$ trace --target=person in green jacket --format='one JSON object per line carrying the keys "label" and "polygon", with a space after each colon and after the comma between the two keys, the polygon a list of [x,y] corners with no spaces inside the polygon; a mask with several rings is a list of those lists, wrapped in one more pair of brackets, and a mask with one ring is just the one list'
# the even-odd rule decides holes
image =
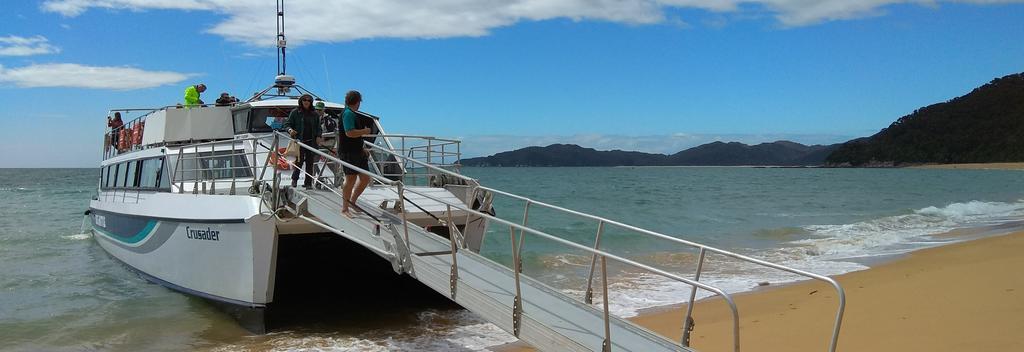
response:
{"label": "person in green jacket", "polygon": [[200,98],[200,94],[206,90],[205,84],[200,83],[200,84],[187,87],[185,91],[184,102],[185,107],[192,107],[202,105],[204,104]]}
{"label": "person in green jacket", "polygon": [[[298,99],[298,107],[291,111],[287,120],[284,125],[284,129],[289,133],[291,137],[312,148],[318,148],[322,137],[322,131],[320,125],[320,117],[314,108],[312,95],[304,94]],[[309,188],[312,184],[315,169],[314,164],[319,157],[310,149],[300,148],[300,152],[298,158],[295,163],[295,169],[292,175],[292,187],[295,187],[300,174],[299,168],[304,165],[306,175],[303,179],[303,184],[304,188]]]}

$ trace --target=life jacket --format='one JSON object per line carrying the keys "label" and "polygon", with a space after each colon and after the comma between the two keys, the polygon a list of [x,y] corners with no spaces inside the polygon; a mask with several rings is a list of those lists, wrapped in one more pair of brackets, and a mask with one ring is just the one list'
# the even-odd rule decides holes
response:
{"label": "life jacket", "polygon": [[117,146],[119,150],[123,150],[128,149],[128,143],[129,133],[128,129],[124,128],[121,128],[119,132],[118,145],[119,146]]}
{"label": "life jacket", "polygon": [[135,125],[132,129],[132,145],[140,145],[141,143],[142,135],[142,131],[143,125],[140,123]]}

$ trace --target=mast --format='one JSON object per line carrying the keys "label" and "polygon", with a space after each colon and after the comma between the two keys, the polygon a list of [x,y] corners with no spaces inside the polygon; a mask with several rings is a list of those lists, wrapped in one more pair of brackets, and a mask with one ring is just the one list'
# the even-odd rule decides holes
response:
{"label": "mast", "polygon": [[277,0],[277,29],[278,33],[277,38],[277,47],[279,48],[278,57],[278,75],[286,75],[286,45],[285,28],[284,5],[284,0]]}
{"label": "mast", "polygon": [[277,0],[277,26],[278,32],[277,36],[278,58],[278,73],[275,79],[275,83],[274,87],[276,87],[279,95],[285,95],[289,92],[296,82],[294,77],[286,73],[286,49],[287,43],[285,33],[284,0]]}
{"label": "mast", "polygon": [[258,101],[273,97],[290,98],[298,98],[290,93],[294,90],[299,94],[309,94],[320,100],[319,96],[297,84],[294,76],[287,74],[286,67],[286,51],[287,43],[285,33],[284,4],[284,0],[276,0],[277,6],[277,29],[278,31],[276,40],[277,52],[277,73],[273,85],[255,94],[246,101],[249,102]]}

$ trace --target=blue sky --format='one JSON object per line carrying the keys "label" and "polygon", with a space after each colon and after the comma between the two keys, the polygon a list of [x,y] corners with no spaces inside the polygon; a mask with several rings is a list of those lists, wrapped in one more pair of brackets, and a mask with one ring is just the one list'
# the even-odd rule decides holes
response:
{"label": "blue sky", "polygon": [[[356,88],[365,94],[363,109],[381,116],[388,132],[459,138],[470,157],[532,145],[573,142],[587,147],[669,153],[716,140],[756,143],[785,139],[809,144],[838,142],[872,134],[916,108],[960,96],[998,76],[1024,71],[1024,1],[778,0],[583,0],[310,1],[286,0],[289,70],[305,86],[332,100],[341,100],[345,91]],[[98,163],[106,112],[111,108],[164,106],[178,102],[186,85],[204,82],[210,89],[203,98],[211,102],[221,90],[243,98],[268,85],[276,72],[274,1],[267,0],[53,0],[5,2],[0,19],[0,144],[0,167],[92,167]]]}

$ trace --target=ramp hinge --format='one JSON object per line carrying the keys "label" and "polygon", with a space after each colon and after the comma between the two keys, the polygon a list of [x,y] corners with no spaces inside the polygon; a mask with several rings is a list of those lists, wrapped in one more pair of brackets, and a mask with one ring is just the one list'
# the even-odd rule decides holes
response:
{"label": "ramp hinge", "polygon": [[516,337],[519,337],[520,333],[521,318],[522,310],[522,305],[520,297],[518,295],[514,297],[513,314],[513,332]]}
{"label": "ramp hinge", "polygon": [[603,341],[602,346],[602,352],[610,352],[611,350],[611,345],[610,341],[607,338]]}
{"label": "ramp hinge", "polygon": [[593,304],[593,291],[591,287],[588,287],[585,294],[585,303],[589,304]]}

